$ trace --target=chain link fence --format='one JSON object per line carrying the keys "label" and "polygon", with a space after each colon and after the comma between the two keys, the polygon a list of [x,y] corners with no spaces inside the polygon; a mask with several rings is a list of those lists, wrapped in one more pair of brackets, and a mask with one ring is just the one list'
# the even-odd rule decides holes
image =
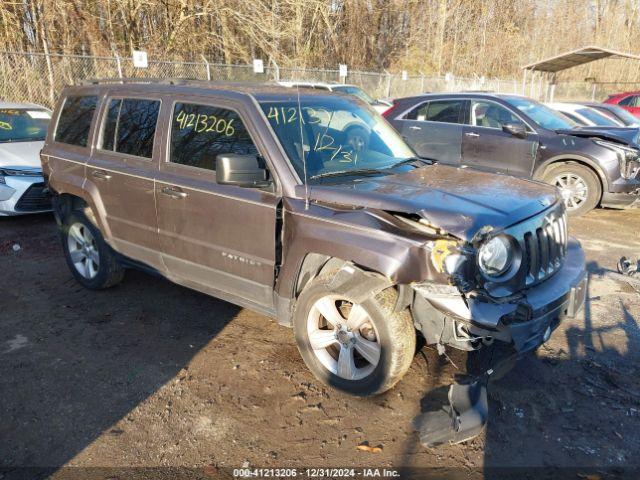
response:
{"label": "chain link fence", "polygon": [[555,101],[594,101],[599,102],[603,101],[610,95],[617,93],[629,91],[636,91],[640,90],[640,82],[631,82],[621,81],[619,82],[559,82],[556,86],[554,94]]}
{"label": "chain link fence", "polygon": [[[132,58],[122,57],[107,57],[15,52],[0,52],[0,101],[30,102],[52,107],[58,94],[64,86],[77,83],[83,80],[101,78],[180,78],[219,81],[250,82],[267,82],[281,80],[317,81],[322,82],[343,82],[338,70],[320,69],[280,68],[275,65],[266,66],[263,73],[255,73],[252,65],[230,65],[211,63],[203,58],[201,62],[166,61],[149,59],[147,68],[134,67]],[[522,84],[516,80],[487,79],[483,77],[465,78],[451,76],[433,77],[421,75],[406,75],[384,72],[349,71],[345,83],[358,85],[375,98],[395,98],[427,92],[478,90],[506,93],[522,93]]]}

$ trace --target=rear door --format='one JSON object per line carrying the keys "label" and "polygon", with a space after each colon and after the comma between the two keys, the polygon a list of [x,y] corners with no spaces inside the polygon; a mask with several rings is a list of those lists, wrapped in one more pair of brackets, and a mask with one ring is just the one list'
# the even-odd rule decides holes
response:
{"label": "rear door", "polygon": [[85,179],[85,167],[91,155],[91,145],[95,130],[95,118],[99,107],[100,97],[97,89],[92,88],[88,91],[84,90],[82,95],[71,95],[62,99],[56,111],[57,120],[55,130],[50,127],[47,140],[41,152],[41,158],[45,175],[48,175],[50,184],[53,188],[81,195]]}
{"label": "rear door", "polygon": [[[507,173],[514,176],[527,177],[531,175],[538,145],[538,135],[518,115],[500,104],[491,100],[481,99],[471,99],[469,111],[462,142],[462,164],[469,167],[485,171]],[[527,128],[528,133],[526,138],[522,139],[502,130],[505,123],[522,124]]]}
{"label": "rear door", "polygon": [[413,148],[419,156],[435,160],[441,163],[456,166],[460,165],[462,149],[462,137],[465,108],[467,102],[463,99],[439,99],[420,103],[407,112],[393,123],[403,137]]}
{"label": "rear door", "polygon": [[167,126],[168,136],[165,157],[160,166],[160,173],[156,189],[160,243],[164,260],[171,278],[180,283],[237,303],[265,310],[273,309],[273,293],[276,247],[276,211],[278,196],[267,189],[251,188],[216,184],[216,155],[227,153],[259,155],[264,149],[242,104],[223,99],[216,100],[211,97],[176,97],[173,101]]}
{"label": "rear door", "polygon": [[107,95],[103,101],[96,147],[87,165],[87,183],[85,188],[94,191],[94,196],[101,204],[96,207],[103,209],[108,237],[119,252],[135,260],[140,261],[158,270],[163,271],[159,248],[154,190],[154,178],[157,172],[160,153],[159,130],[157,126],[161,103],[160,96],[146,95],[111,96]]}

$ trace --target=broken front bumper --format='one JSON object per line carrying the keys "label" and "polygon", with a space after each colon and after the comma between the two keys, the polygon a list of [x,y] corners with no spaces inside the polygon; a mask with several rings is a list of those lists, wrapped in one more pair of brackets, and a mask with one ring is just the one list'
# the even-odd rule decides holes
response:
{"label": "broken front bumper", "polygon": [[[421,443],[429,448],[445,443],[458,443],[474,437],[482,431],[488,418],[487,386],[490,376],[498,375],[508,370],[519,356],[534,349],[548,340],[552,332],[559,324],[561,318],[575,316],[584,304],[586,292],[586,277],[584,255],[578,241],[570,239],[563,267],[546,281],[527,290],[516,300],[503,303],[491,303],[475,298],[465,298],[451,290],[417,286],[413,306],[414,321],[429,343],[438,345],[438,350],[443,351],[445,345],[468,351],[490,349],[489,364],[467,366],[467,373],[476,372],[463,383],[455,383],[448,388],[448,404],[438,410],[424,413],[414,419],[414,426],[420,435]],[[498,349],[498,343],[505,347]]]}
{"label": "broken front bumper", "polygon": [[460,293],[452,291],[425,290],[419,286],[414,287],[416,293],[413,308],[414,321],[425,337],[428,343],[447,345],[463,350],[476,350],[486,344],[497,340],[511,344],[517,353],[523,353],[534,349],[549,338],[550,333],[558,326],[560,318],[567,316],[572,317],[583,307],[586,291],[586,278],[584,256],[578,240],[569,239],[564,265],[551,277],[539,284],[526,290],[517,299],[501,303],[492,303],[477,297],[463,298]]}

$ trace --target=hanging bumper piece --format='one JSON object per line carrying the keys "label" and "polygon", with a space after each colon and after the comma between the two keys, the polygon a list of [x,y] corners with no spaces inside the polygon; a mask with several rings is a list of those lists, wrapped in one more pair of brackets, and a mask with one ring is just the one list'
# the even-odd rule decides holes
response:
{"label": "hanging bumper piece", "polygon": [[423,413],[414,419],[414,427],[419,433],[421,443],[426,447],[433,447],[444,444],[456,444],[470,439],[481,433],[487,421],[488,413],[487,390],[487,379],[483,378],[472,383],[464,385],[456,383],[450,386],[448,394],[449,405],[437,411]]}

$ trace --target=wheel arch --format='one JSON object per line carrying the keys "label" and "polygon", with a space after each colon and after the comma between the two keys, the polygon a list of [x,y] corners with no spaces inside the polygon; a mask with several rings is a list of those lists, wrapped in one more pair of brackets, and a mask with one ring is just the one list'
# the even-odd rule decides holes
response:
{"label": "wheel arch", "polygon": [[54,214],[59,224],[63,216],[67,215],[74,210],[81,210],[87,217],[101,232],[104,238],[109,242],[111,238],[111,232],[106,221],[106,212],[94,185],[87,185],[85,190],[80,192],[63,190],[59,192],[55,191],[53,196]]}
{"label": "wheel arch", "polygon": [[582,165],[588,168],[595,173],[601,184],[602,192],[608,191],[608,180],[602,168],[596,162],[589,158],[575,155],[560,155],[551,158],[537,168],[533,176],[533,180],[541,180],[549,169],[563,163],[573,163]]}
{"label": "wheel arch", "polygon": [[82,210],[88,206],[86,201],[77,195],[69,193],[58,193],[53,196],[53,208],[56,221],[60,224],[63,218],[68,216],[73,210]]}
{"label": "wheel arch", "polygon": [[388,277],[376,271],[368,269],[348,260],[325,254],[313,252],[308,252],[303,257],[294,271],[285,272],[288,280],[278,279],[280,293],[276,290],[276,318],[281,325],[292,326],[292,317],[298,298],[304,289],[311,281],[325,273],[336,271],[336,277],[342,277],[336,282],[343,283],[347,279],[366,288],[368,286],[380,290],[396,285],[396,283]]}
{"label": "wheel arch", "polygon": [[298,272],[295,284],[294,298],[297,298],[307,285],[315,278],[329,272],[342,270],[343,268],[353,270],[356,275],[378,276],[379,284],[388,287],[395,285],[395,282],[381,274],[341,258],[312,252],[310,252],[304,258]]}

